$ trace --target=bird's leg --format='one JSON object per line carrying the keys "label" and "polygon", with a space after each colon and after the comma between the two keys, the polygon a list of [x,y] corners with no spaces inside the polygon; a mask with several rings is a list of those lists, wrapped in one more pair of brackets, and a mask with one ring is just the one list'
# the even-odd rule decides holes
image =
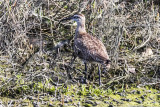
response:
{"label": "bird's leg", "polygon": [[86,78],[87,80],[87,63],[85,61],[84,65],[85,63],[85,83],[87,83]]}
{"label": "bird's leg", "polygon": [[73,58],[72,56],[71,61],[69,65],[70,65],[71,68],[73,63],[77,57],[75,54],[75,53],[72,54]]}
{"label": "bird's leg", "polygon": [[72,68],[72,65],[75,60],[77,57],[73,52],[71,60],[69,64],[69,67],[67,67],[67,74],[69,79],[72,79],[71,75],[69,70]]}
{"label": "bird's leg", "polygon": [[101,86],[101,74],[100,65],[98,63],[98,69],[99,81],[99,86]]}

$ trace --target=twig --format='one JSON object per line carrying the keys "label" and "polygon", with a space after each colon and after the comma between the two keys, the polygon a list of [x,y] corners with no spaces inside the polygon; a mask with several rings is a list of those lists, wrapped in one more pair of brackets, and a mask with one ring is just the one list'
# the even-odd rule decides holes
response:
{"label": "twig", "polygon": [[134,50],[140,49],[141,48],[145,46],[150,40],[152,36],[152,34],[150,26],[149,25],[149,29],[148,32],[149,36],[147,40],[138,46],[133,49]]}

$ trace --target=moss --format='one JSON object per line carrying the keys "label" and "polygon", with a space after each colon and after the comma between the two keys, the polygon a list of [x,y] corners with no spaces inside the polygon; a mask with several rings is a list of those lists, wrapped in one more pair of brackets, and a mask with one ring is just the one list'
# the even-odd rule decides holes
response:
{"label": "moss", "polygon": [[82,105],[85,107],[92,107],[92,105],[90,104],[86,104],[86,103]]}
{"label": "moss", "polygon": [[[79,86],[77,84],[65,86],[63,85],[57,88],[53,87],[49,88],[46,87],[46,90],[43,90],[44,88],[45,87],[43,83],[40,82],[34,85],[36,91],[38,89],[40,94],[42,91],[44,92],[48,92],[50,93],[46,96],[40,96],[39,94],[38,100],[40,103],[45,102],[48,104],[57,106],[62,105],[66,106],[81,105],[88,107],[93,106],[100,106],[98,107],[105,106],[110,106],[108,105],[117,106],[143,106],[152,106],[150,105],[156,106],[160,106],[160,96],[158,92],[160,91],[153,89],[152,89],[148,87],[140,88],[133,87],[125,89],[116,89],[116,91],[112,90],[114,89],[107,88],[109,89],[105,89],[98,87],[96,87],[92,85],[88,85],[90,86],[84,84]],[[22,95],[22,91],[24,94],[25,92],[30,90],[29,87],[25,87],[21,88],[17,88],[17,92],[21,93]],[[9,97],[8,99],[4,99],[3,102],[7,102],[11,99]],[[34,99],[30,99],[26,101],[31,101],[29,102],[35,101]],[[55,95],[60,97],[55,97],[51,95]],[[125,96],[123,95],[121,94],[125,94]],[[61,99],[56,99],[59,98]],[[55,93],[56,91],[56,95]]]}

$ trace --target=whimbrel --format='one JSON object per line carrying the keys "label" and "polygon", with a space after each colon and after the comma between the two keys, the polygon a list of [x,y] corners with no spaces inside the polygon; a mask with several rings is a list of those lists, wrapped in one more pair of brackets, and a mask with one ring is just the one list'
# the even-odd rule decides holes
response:
{"label": "whimbrel", "polygon": [[[77,22],[77,27],[75,32],[74,43],[74,52],[76,56],[77,56],[84,61],[85,67],[85,81],[86,83],[87,73],[87,62],[97,62],[101,64],[106,65],[107,68],[110,68],[110,64],[109,64],[110,62],[108,54],[104,45],[100,40],[93,36],[87,33],[85,27],[85,16],[82,14],[76,14],[72,16],[61,20],[61,21],[68,20],[73,20]],[[98,69],[99,73],[98,71],[99,77],[99,85],[101,85],[101,72],[99,64],[98,65]]]}

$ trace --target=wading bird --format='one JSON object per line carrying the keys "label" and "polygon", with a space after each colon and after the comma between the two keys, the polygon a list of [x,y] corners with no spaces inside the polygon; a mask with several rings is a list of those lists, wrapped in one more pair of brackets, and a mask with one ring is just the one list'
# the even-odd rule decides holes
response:
{"label": "wading bird", "polygon": [[[67,18],[62,19],[61,21],[69,20],[73,20],[77,22],[77,27],[75,32],[74,43],[74,54],[84,61],[85,67],[85,82],[86,84],[87,72],[87,62],[97,62],[106,66],[107,69],[111,68],[110,67],[110,60],[108,54],[104,45],[100,40],[93,36],[87,33],[85,27],[85,16],[82,14],[76,14],[72,16]],[[99,64],[98,65],[98,69],[99,73],[98,71],[99,77],[99,85],[101,85],[101,72]],[[76,57],[73,59],[75,60]]]}

